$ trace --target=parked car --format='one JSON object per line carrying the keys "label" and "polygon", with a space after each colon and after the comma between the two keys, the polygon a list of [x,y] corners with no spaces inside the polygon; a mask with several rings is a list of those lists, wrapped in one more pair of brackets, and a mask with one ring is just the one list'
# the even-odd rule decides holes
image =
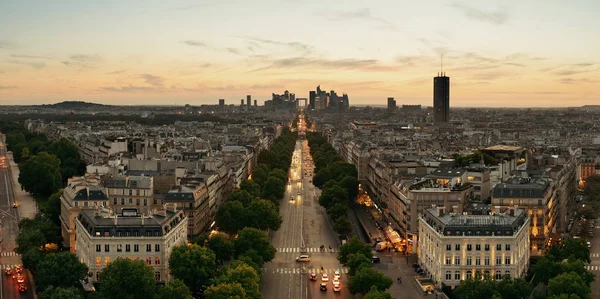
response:
{"label": "parked car", "polygon": [[380,263],[380,258],[377,256],[373,256],[372,259],[372,263]]}

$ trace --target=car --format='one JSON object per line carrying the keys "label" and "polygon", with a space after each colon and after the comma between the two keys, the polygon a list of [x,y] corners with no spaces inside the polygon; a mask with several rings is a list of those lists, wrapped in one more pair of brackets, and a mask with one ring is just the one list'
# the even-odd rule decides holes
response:
{"label": "car", "polygon": [[321,279],[324,283],[325,282],[329,281],[329,278],[327,274],[325,273],[323,273],[321,277]]}
{"label": "car", "polygon": [[18,285],[18,289],[20,293],[25,293],[27,290],[27,286],[24,284],[22,283]]}
{"label": "car", "polygon": [[340,283],[338,280],[337,282],[333,282],[333,291],[336,292],[340,292],[341,290]]}
{"label": "car", "polygon": [[4,271],[6,275],[11,275],[12,273],[12,269],[10,268],[6,268],[8,269],[4,269],[6,270]]}
{"label": "car", "polygon": [[380,263],[380,258],[377,256],[373,256],[372,259],[372,263]]}
{"label": "car", "polygon": [[19,266],[21,265],[15,267],[15,272],[20,273],[24,272],[23,271],[23,266]]}
{"label": "car", "polygon": [[326,291],[327,289],[327,283],[321,283],[320,286],[320,290],[322,291]]}
{"label": "car", "polygon": [[310,261],[310,257],[307,255],[300,255],[300,256],[296,258],[296,262],[308,262]]}
{"label": "car", "polygon": [[312,281],[316,281],[317,279],[317,274],[315,273],[311,273],[309,276],[310,280]]}
{"label": "car", "polygon": [[25,278],[24,277],[23,275],[18,275],[17,278],[17,282],[20,283],[24,283]]}
{"label": "car", "polygon": [[17,204],[15,203],[14,202],[12,207],[14,208],[17,208]]}
{"label": "car", "polygon": [[588,248],[591,248],[591,242],[588,241],[587,244]]}
{"label": "car", "polygon": [[340,277],[338,276],[334,276],[333,279],[334,284],[335,282],[339,282]]}
{"label": "car", "polygon": [[338,278],[342,275],[340,275],[340,271],[339,270],[335,270],[334,275],[334,279],[336,278],[340,279]]}

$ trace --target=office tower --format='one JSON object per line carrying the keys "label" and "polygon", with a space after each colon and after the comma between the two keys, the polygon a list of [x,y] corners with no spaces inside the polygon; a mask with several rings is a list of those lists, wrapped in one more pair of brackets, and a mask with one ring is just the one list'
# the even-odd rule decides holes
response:
{"label": "office tower", "polygon": [[308,104],[309,109],[315,109],[315,105],[316,91],[310,91],[309,94],[309,106]]}
{"label": "office tower", "polygon": [[396,102],[393,97],[388,97],[387,102],[387,109],[390,110],[395,110],[396,108]]}
{"label": "office tower", "polygon": [[225,103],[225,100],[223,99],[219,99],[219,105],[221,108],[224,107]]}
{"label": "office tower", "polygon": [[251,104],[251,95],[247,95],[247,106],[249,106],[250,108]]}
{"label": "office tower", "polygon": [[434,124],[447,123],[449,120],[449,110],[450,82],[450,78],[446,76],[444,72],[440,72],[434,79]]}
{"label": "office tower", "polygon": [[244,99],[241,99],[241,103],[240,106],[244,106]]}
{"label": "office tower", "polygon": [[254,100],[254,106],[257,106],[257,100]]}

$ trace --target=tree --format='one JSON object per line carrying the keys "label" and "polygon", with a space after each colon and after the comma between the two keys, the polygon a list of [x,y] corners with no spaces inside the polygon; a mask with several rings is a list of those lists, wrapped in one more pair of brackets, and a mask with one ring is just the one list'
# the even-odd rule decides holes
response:
{"label": "tree", "polygon": [[37,229],[22,229],[16,239],[16,243],[18,246],[14,251],[22,255],[30,249],[41,250],[46,243],[46,239],[41,230]]}
{"label": "tree", "polygon": [[237,190],[233,192],[227,197],[227,201],[238,201],[242,203],[245,206],[249,205],[256,196],[251,195],[250,193],[244,190]]}
{"label": "tree", "polygon": [[118,298],[145,299],[154,297],[157,290],[153,269],[140,260],[134,260],[118,258],[100,272],[100,281],[102,281],[102,286],[98,292],[99,298]]}
{"label": "tree", "polygon": [[552,260],[546,256],[545,256],[536,263],[533,267],[533,273],[536,273],[532,281],[532,283],[536,284],[540,283],[547,284],[550,279],[556,276],[560,273],[561,269],[560,270],[560,265],[556,263]]}
{"label": "tree", "polygon": [[591,200],[600,200],[600,175],[596,174],[595,174],[588,176],[585,182],[583,193],[587,197]]}
{"label": "tree", "polygon": [[338,259],[342,264],[346,265],[349,255],[355,253],[360,253],[367,257],[368,259],[372,259],[371,249],[368,245],[357,238],[353,236],[349,241],[342,245],[340,248]]}
{"label": "tree", "polygon": [[251,196],[252,194],[253,198],[260,197],[261,193],[261,190],[260,185],[253,181],[244,180],[240,185],[240,190],[241,190],[248,192]]}
{"label": "tree", "polygon": [[333,188],[324,189],[319,198],[319,204],[327,208],[331,206],[336,203],[347,202],[348,197],[347,193],[343,188],[336,184]]}
{"label": "tree", "polygon": [[251,250],[255,250],[255,251],[261,258],[263,263],[270,261],[274,258],[276,250],[270,243],[266,232],[253,228],[245,228],[239,231],[238,238],[234,242],[234,247],[237,256],[242,255],[246,253]]}
{"label": "tree", "polygon": [[372,267],[371,266],[372,262],[370,258],[367,257],[361,253],[352,253],[347,256],[347,261],[344,265],[349,268],[349,276],[354,276],[359,269]]}
{"label": "tree", "polygon": [[351,277],[348,286],[350,293],[355,294],[365,294],[369,292],[373,287],[380,291],[384,291],[391,287],[392,283],[392,280],[379,271],[371,268],[362,268],[357,271],[355,275]]}
{"label": "tree", "polygon": [[208,288],[204,293],[204,298],[207,299],[247,299],[246,293],[241,284],[237,283],[232,283],[230,284],[225,284],[213,285]]}
{"label": "tree", "polygon": [[590,298],[591,290],[589,284],[586,283],[581,276],[574,272],[567,273],[563,273],[551,279],[550,280],[547,287],[549,297],[550,296],[555,296],[563,294],[574,294],[584,299],[586,298]]}
{"label": "tree", "polygon": [[392,295],[387,292],[383,291],[379,291],[377,287],[376,286],[372,286],[370,290],[363,298],[364,299],[392,299]]}
{"label": "tree", "polygon": [[279,229],[282,222],[282,219],[279,213],[277,206],[272,202],[267,200],[261,199],[256,199],[248,206],[247,211],[247,218],[246,227],[252,227],[263,230],[270,229],[275,231]]}
{"label": "tree", "polygon": [[42,152],[37,155],[33,155],[26,161],[20,165],[20,172],[18,181],[26,191],[34,195],[39,195],[48,196],[60,189],[62,185],[60,171],[60,160],[55,156],[44,152]]}
{"label": "tree", "polygon": [[208,241],[210,237],[211,232],[203,232],[205,233],[200,233],[192,242],[192,243],[200,246],[204,246],[208,244]]}
{"label": "tree", "polygon": [[455,288],[454,293],[458,299],[491,299],[495,296],[497,297],[501,295],[497,291],[496,282],[492,280],[487,275],[482,281],[480,272],[476,272],[475,278],[468,279],[463,281]]}
{"label": "tree", "polygon": [[39,294],[39,299],[83,299],[83,297],[78,289],[74,287],[70,287],[68,288],[49,286],[47,289]]}
{"label": "tree", "polygon": [[342,216],[334,221],[333,229],[340,235],[345,236],[349,234],[352,230],[352,226],[350,222],[346,216]]}
{"label": "tree", "polygon": [[218,209],[215,217],[215,221],[220,230],[227,233],[231,235],[235,235],[238,231],[245,227],[247,221],[245,216],[246,214],[246,210],[241,202],[237,201],[229,201],[222,204]]}
{"label": "tree", "polygon": [[20,155],[22,160],[27,160],[29,158],[30,152],[28,147],[23,147],[21,151],[21,155]]}
{"label": "tree", "polygon": [[590,251],[585,242],[581,239],[566,239],[561,242],[562,258],[577,259],[591,263],[590,255]]}
{"label": "tree", "polygon": [[38,265],[44,257],[43,253],[37,248],[31,247],[25,251],[22,255],[21,259],[22,259],[23,266],[28,269],[33,273],[37,273],[37,267]]}
{"label": "tree", "polygon": [[575,294],[562,294],[558,295],[553,295],[547,298],[550,299],[580,299],[582,298]]}
{"label": "tree", "polygon": [[259,284],[260,278],[254,268],[246,264],[242,263],[237,263],[232,266],[226,267],[224,273],[220,277],[216,279],[216,284],[229,284],[238,283],[242,286],[246,293],[246,297],[249,299],[262,299],[262,296],[259,290]]}
{"label": "tree", "polygon": [[268,178],[269,169],[264,165],[260,165],[255,169],[253,170],[252,175],[252,181],[257,182],[255,183],[262,187],[267,180]]}
{"label": "tree", "polygon": [[178,279],[174,279],[167,284],[163,287],[160,287],[156,299],[192,299],[192,295],[190,291],[186,285],[182,281]]}
{"label": "tree", "polygon": [[286,182],[288,177],[286,173],[286,172],[281,169],[277,168],[273,168],[269,174],[269,177],[273,177],[278,178],[284,182]]}
{"label": "tree", "polygon": [[222,264],[230,260],[233,256],[234,252],[234,248],[233,243],[226,235],[222,234],[216,234],[208,239],[207,244],[209,249],[210,249],[214,252],[216,257],[216,261]]}
{"label": "tree", "polygon": [[500,294],[500,298],[528,298],[531,293],[531,285],[523,279],[513,279],[509,276],[505,276],[501,281],[497,282],[496,288],[499,294]]}
{"label": "tree", "polygon": [[[24,218],[19,222],[20,234],[26,231],[32,231],[39,230],[43,237],[38,240],[34,240],[33,244],[38,248],[47,243],[60,244],[61,240],[60,232],[60,228],[49,219],[42,215],[38,214],[33,218]],[[28,248],[24,248],[25,251]],[[42,248],[43,251],[46,248]],[[17,250],[18,253],[22,253],[20,252]]]}
{"label": "tree", "polygon": [[278,178],[274,177],[269,177],[263,186],[263,198],[267,199],[275,203],[277,203],[283,198],[285,190],[284,181]]}
{"label": "tree", "polygon": [[194,294],[200,292],[210,285],[210,283],[216,274],[216,255],[210,249],[196,245],[182,245],[173,248],[169,261],[169,265],[171,272],[175,278],[182,280]]}
{"label": "tree", "polygon": [[348,209],[346,205],[340,203],[336,203],[332,205],[327,209],[328,214],[330,215],[332,219],[337,219],[341,217],[346,217],[347,215],[347,209]]}
{"label": "tree", "polygon": [[49,153],[54,154],[60,160],[61,164],[60,171],[63,181],[67,181],[67,179],[76,175],[81,175],[85,173],[85,163],[82,168],[81,157],[79,151],[76,145],[67,139],[61,138],[60,140],[54,143],[50,146]]}
{"label": "tree", "polygon": [[39,263],[37,267],[36,284],[36,288],[40,291],[44,291],[50,286],[67,288],[80,286],[80,281],[86,277],[88,272],[88,268],[85,264],[81,263],[75,255],[67,251],[68,252],[53,253],[46,255]]}
{"label": "tree", "polygon": [[47,201],[43,202],[41,206],[41,210],[43,214],[47,217],[58,227],[61,225],[60,218],[60,212],[61,204],[60,199],[64,190],[61,189],[50,196]]}
{"label": "tree", "polygon": [[345,176],[340,182],[340,186],[345,189],[348,195],[349,196],[347,197],[352,199],[357,196],[358,192],[358,187],[359,183],[358,182],[357,177],[351,176]]}

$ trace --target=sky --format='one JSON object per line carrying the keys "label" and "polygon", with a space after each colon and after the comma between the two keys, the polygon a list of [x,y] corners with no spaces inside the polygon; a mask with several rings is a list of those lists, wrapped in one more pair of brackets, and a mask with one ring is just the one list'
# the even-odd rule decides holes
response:
{"label": "sky", "polygon": [[55,1],[3,0],[0,4],[0,105],[45,104],[75,100],[109,104],[136,105],[185,105],[215,104],[223,97],[227,104],[237,104],[249,94],[260,103],[271,98],[271,93],[283,93],[286,89],[303,99],[319,85],[325,90],[348,94],[351,105],[385,105],[388,97],[394,97],[399,105],[412,104],[432,105],[433,79],[442,69],[451,80],[451,106],[474,107],[561,107],[600,104],[600,17],[600,1],[526,0],[481,1],[403,0],[251,0],[156,1],[152,0]]}

